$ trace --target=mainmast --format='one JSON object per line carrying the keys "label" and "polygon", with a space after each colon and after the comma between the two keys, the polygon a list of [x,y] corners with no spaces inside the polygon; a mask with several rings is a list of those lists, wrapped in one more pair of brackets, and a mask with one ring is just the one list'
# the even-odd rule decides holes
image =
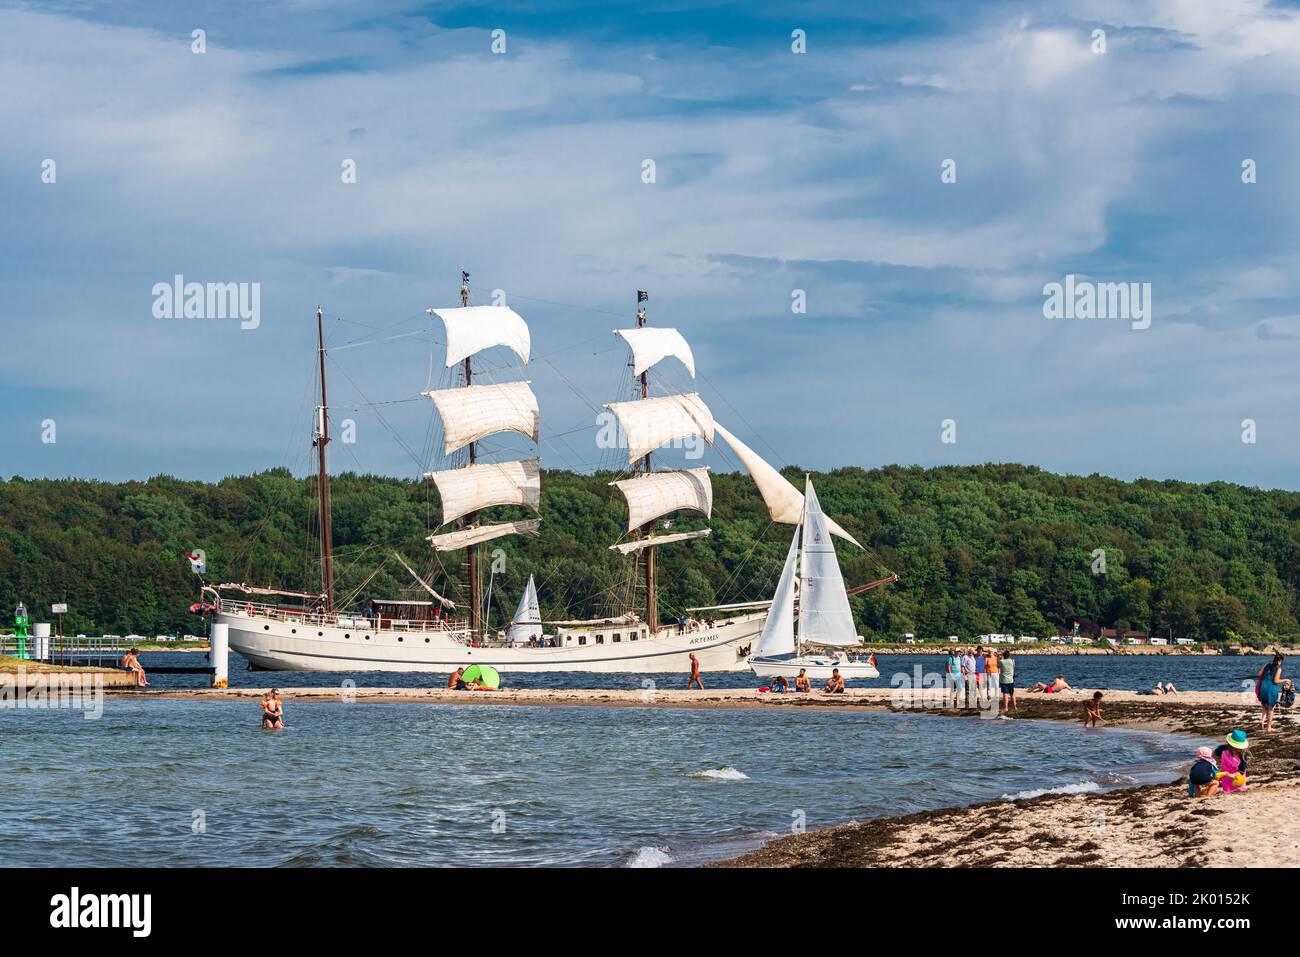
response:
{"label": "mainmast", "polygon": [[[657,592],[654,548],[645,548],[646,619],[650,636],[654,635],[658,627]],[[642,304],[648,300],[648,292],[637,290],[637,328],[644,328],[646,324],[645,308]],[[648,366],[640,373],[641,399],[648,399]],[[648,450],[642,460],[642,473],[648,476],[651,472],[651,454]],[[639,535],[648,537],[652,529],[652,524],[648,524],[640,528]]]}
{"label": "mainmast", "polygon": [[326,602],[325,612],[332,614],[334,607],[332,568],[332,550],[331,517],[326,450],[329,441],[328,424],[328,407],[326,386],[325,353],[323,342],[323,312],[318,304],[317,317],[321,404],[317,411],[316,435],[313,443],[318,451],[318,487],[321,522],[320,531],[320,541],[322,564],[322,581]]}
{"label": "mainmast", "polygon": [[[477,574],[476,545],[471,544],[467,549],[469,604],[469,626],[471,637],[478,638],[480,627],[479,584]],[[462,308],[469,307],[469,273],[462,269],[460,295]],[[464,360],[464,372],[466,387],[473,385],[472,356],[468,354]],[[472,467],[476,462],[476,442],[472,441],[468,445],[468,462]],[[477,519],[477,510],[467,514],[461,521],[461,527],[471,526]]]}

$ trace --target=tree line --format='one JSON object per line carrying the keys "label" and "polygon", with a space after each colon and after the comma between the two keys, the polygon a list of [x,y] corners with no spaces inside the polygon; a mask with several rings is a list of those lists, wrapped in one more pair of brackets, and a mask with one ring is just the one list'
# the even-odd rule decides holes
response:
{"label": "tree line", "polygon": [[[979,466],[846,468],[813,475],[824,509],[867,547],[863,552],[842,541],[837,548],[849,586],[897,573],[901,579],[851,599],[861,633],[871,640],[1006,632],[1044,636],[1082,616],[1117,628],[1215,642],[1295,636],[1300,572],[1300,493],[1239,486],[1060,475],[1017,464]],[[275,469],[211,483],[160,476],[141,482],[12,479],[0,483],[0,606],[26,602],[34,621],[48,620],[51,602],[68,602],[65,631],[147,634],[196,631],[201,623],[187,610],[198,598],[198,581],[182,551],[203,549],[208,579],[317,591],[320,584],[316,482]],[[551,470],[542,475],[541,536],[503,538],[482,547],[485,583],[491,585],[490,624],[508,622],[530,573],[535,574],[546,619],[607,615],[644,598],[629,561],[607,546],[625,536],[625,506],[607,476]],[[434,555],[424,538],[437,528],[437,490],[428,482],[345,472],[331,479],[336,595],[361,599],[428,597],[391,555],[398,551],[438,592],[463,602],[463,552]],[[771,598],[794,529],[772,523],[748,475],[713,474],[714,509],[709,538],[659,548],[660,607],[666,621],[694,607]],[[704,526],[701,515],[673,515],[675,531]],[[793,466],[784,473],[798,486],[803,472]]]}

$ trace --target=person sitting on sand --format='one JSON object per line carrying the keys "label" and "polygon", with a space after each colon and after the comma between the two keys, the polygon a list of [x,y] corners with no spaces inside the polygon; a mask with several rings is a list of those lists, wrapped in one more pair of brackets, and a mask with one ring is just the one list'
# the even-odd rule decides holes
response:
{"label": "person sitting on sand", "polygon": [[844,693],[845,689],[845,684],[838,668],[834,668],[831,677],[827,682],[823,692],[829,694],[835,694]]}
{"label": "person sitting on sand", "polygon": [[145,674],[145,670],[139,660],[139,649],[132,647],[124,656],[121,663],[121,667],[125,670],[131,671],[135,674],[138,687],[144,687],[149,685]]}
{"label": "person sitting on sand", "polygon": [[[1247,751],[1249,744],[1246,732],[1236,729],[1226,736],[1225,743],[1218,746],[1212,753],[1221,773],[1233,776],[1220,778],[1220,785],[1224,792],[1244,791],[1247,787],[1244,780],[1248,757]],[[1242,776],[1239,784],[1235,778],[1236,774]]]}
{"label": "person sitting on sand", "polygon": [[492,687],[484,683],[480,677],[465,685],[465,690],[474,691],[487,691],[491,692],[505,690],[500,687]]}
{"label": "person sitting on sand", "polygon": [[1213,796],[1219,789],[1218,768],[1214,760],[1214,755],[1209,747],[1199,747],[1196,753],[1196,760],[1189,772],[1188,779],[1188,789],[1190,797],[1201,796]]}
{"label": "person sitting on sand", "polygon": [[785,693],[789,691],[789,681],[783,676],[776,676],[771,683],[770,691],[776,693]]}
{"label": "person sitting on sand", "polygon": [[806,672],[806,668],[801,668],[799,673],[795,680],[795,686],[796,692],[811,692],[811,684]]}
{"label": "person sitting on sand", "polygon": [[450,675],[446,688],[449,690],[465,690],[466,684],[462,678],[465,668],[462,666],[457,668],[455,672]]}
{"label": "person sitting on sand", "polygon": [[1059,675],[1049,684],[1045,684],[1041,682],[1036,682],[1033,688],[1028,689],[1030,693],[1056,693],[1067,690],[1075,690],[1065,680],[1063,675]]}
{"label": "person sitting on sand", "polygon": [[279,697],[278,689],[271,689],[260,703],[263,710],[262,727],[265,730],[283,729],[283,705]]}
{"label": "person sitting on sand", "polygon": [[1085,710],[1084,727],[1096,727],[1102,715],[1102,708],[1101,704],[1103,696],[1102,692],[1096,691],[1090,700],[1085,703]]}

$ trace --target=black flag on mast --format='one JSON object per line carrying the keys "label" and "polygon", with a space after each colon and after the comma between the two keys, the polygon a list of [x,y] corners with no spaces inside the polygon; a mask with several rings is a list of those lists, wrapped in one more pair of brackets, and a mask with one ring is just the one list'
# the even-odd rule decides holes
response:
{"label": "black flag on mast", "polygon": [[637,302],[639,303],[644,302],[648,300],[648,292],[639,290],[637,292]]}

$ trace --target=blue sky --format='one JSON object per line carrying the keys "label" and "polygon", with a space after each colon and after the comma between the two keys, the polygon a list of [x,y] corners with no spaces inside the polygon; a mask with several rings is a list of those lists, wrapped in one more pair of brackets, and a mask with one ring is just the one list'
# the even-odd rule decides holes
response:
{"label": "blue sky", "polygon": [[[441,381],[441,328],[423,310],[454,303],[462,266],[483,298],[499,287],[531,326],[536,359],[526,371],[543,408],[543,464],[577,469],[613,464],[597,445],[593,405],[624,398],[625,353],[610,331],[633,318],[636,288],[650,290],[650,322],[678,327],[695,348],[699,391],[719,420],[780,466],[1026,462],[1059,471],[1300,487],[1300,265],[1297,261],[1300,15],[1295,4],[1154,2],[864,4],[860,3],[438,4],[299,0],[294,3],[0,3],[0,210],[1,428],[0,475],[142,478],[159,473],[212,479],[279,465],[306,468],[317,302],[329,316],[331,403],[356,422],[356,443],[332,446],[334,467],[412,476],[432,464],[432,410],[418,392]],[[1043,286],[1066,276],[1152,284],[1152,324],[1044,318]],[[152,286],[179,273],[191,281],[261,283],[261,324],[152,318]],[[671,359],[656,368],[661,392],[691,385]],[[484,377],[514,377],[509,353],[483,355]],[[807,314],[790,312],[792,289],[806,290]],[[1242,160],[1257,162],[1257,183],[1241,183]],[[807,31],[807,53],[791,52],[793,29]],[[191,52],[193,29],[206,30],[207,53]],[[357,183],[341,183],[341,163],[356,161]],[[956,444],[941,442],[943,420],[956,420]],[[656,161],[656,183],[641,182],[642,160]],[[1257,421],[1257,442],[1240,441],[1246,418]],[[957,182],[940,182],[944,160],[956,161]],[[709,452],[703,462],[724,470],[736,460]],[[490,51],[495,29],[506,31],[506,53]],[[41,442],[45,419],[57,423],[57,442]],[[41,182],[44,160],[56,161],[56,182]],[[1092,52],[1095,29],[1105,30],[1106,53]]]}

